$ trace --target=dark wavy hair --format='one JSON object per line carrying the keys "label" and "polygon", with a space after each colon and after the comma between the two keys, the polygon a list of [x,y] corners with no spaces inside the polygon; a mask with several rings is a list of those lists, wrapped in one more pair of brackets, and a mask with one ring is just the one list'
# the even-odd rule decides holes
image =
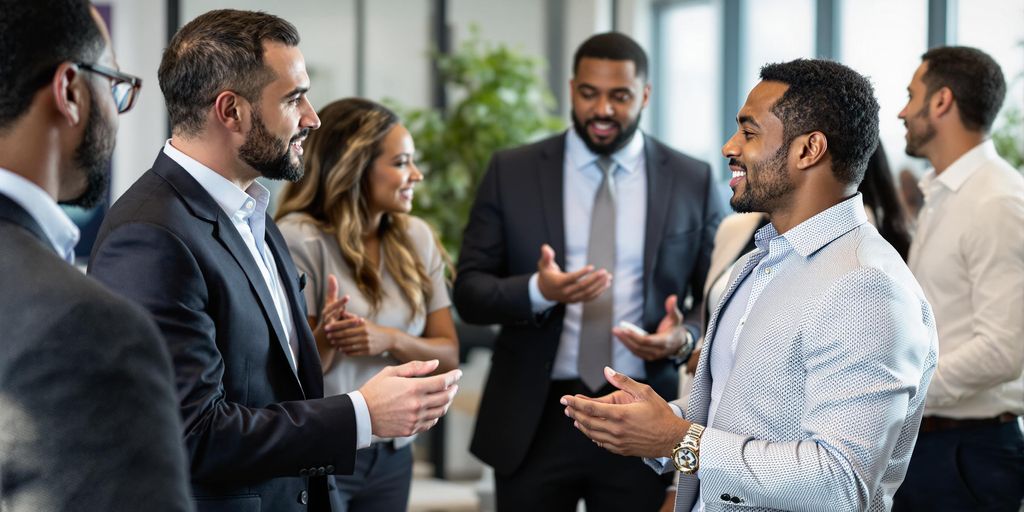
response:
{"label": "dark wavy hair", "polygon": [[760,69],[761,80],[780,82],[788,85],[788,89],[772,108],[772,113],[781,120],[784,127],[784,147],[788,146],[797,136],[819,130],[826,136],[834,175],[841,183],[858,184],[863,178],[868,160],[878,144],[879,118],[879,105],[874,95],[872,86],[868,79],[848,67],[833,61],[813,59],[799,59],[788,62],[769,64]]}
{"label": "dark wavy hair", "polygon": [[948,87],[952,92],[964,127],[970,130],[987,132],[991,127],[1004,101],[1007,85],[1000,66],[995,60],[983,51],[969,47],[958,46],[933,48],[922,55],[922,60],[929,65],[922,79],[927,87],[927,97],[943,87]]}
{"label": "dark wavy hair", "polygon": [[577,72],[580,61],[584,58],[591,58],[622,61],[630,61],[634,62],[636,76],[645,80],[648,76],[648,61],[646,53],[638,43],[627,35],[617,32],[609,32],[593,35],[582,43],[575,53],[573,63],[573,73]]}
{"label": "dark wavy hair", "polygon": [[891,170],[883,146],[879,143],[876,150],[870,157],[864,177],[857,189],[862,193],[865,207],[872,212],[879,232],[897,251],[906,262],[911,241],[908,217],[901,203]]}

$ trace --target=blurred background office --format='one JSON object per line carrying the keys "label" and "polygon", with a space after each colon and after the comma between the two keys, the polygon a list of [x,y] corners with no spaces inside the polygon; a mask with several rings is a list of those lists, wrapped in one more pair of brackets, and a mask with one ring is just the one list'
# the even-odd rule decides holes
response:
{"label": "blurred background office", "polygon": [[[110,28],[120,67],[144,78],[144,87],[133,112],[123,117],[112,166],[111,201],[121,194],[151,165],[154,152],[170,135],[156,74],[161,52],[176,29],[206,10],[226,7],[267,11],[291,21],[299,29],[312,87],[308,97],[317,109],[340,97],[359,96],[386,103],[404,114],[427,164],[424,186],[436,182],[414,205],[413,211],[438,209],[436,225],[449,248],[457,250],[463,214],[491,149],[547,134],[569,125],[568,84],[575,47],[592,33],[615,30],[629,34],[646,48],[651,58],[652,101],[640,127],[676,148],[711,163],[725,184],[728,172],[719,150],[734,128],[734,116],[765,63],[810,56],[837,60],[872,78],[881,107],[881,136],[892,172],[910,174],[897,182],[913,185],[927,163],[904,155],[904,127],[896,115],[907,101],[906,88],[926,48],[951,44],[974,46],[993,56],[1002,67],[1009,86],[1006,102],[993,130],[999,151],[1020,169],[1024,145],[1024,0],[97,0]],[[445,425],[421,447],[420,477],[413,486],[412,510],[486,510],[489,491],[474,484],[484,469],[467,454],[473,414],[488,364],[487,351],[462,335],[465,382]],[[74,213],[81,224],[98,224],[105,205],[94,211]],[[448,166],[429,145],[432,140],[458,157]],[[486,81],[493,89],[486,98],[473,98],[473,87]],[[87,225],[78,254],[87,256],[91,248]],[[501,73],[519,73],[514,81],[495,75],[489,65],[503,66]],[[454,126],[445,122],[455,116],[483,124]],[[458,66],[471,83],[468,88],[451,74]],[[466,141],[440,138],[439,133],[466,133]],[[458,189],[452,193],[436,190],[437,184]],[[475,42],[477,60],[465,48]]]}

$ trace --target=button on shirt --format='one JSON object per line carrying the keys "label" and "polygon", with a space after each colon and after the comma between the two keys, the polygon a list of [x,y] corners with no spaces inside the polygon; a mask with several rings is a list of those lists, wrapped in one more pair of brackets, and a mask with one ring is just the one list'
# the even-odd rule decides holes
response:
{"label": "button on shirt", "polygon": [[[614,276],[609,292],[613,293],[613,317],[611,325],[616,325],[623,320],[642,325],[643,305],[643,258],[647,203],[647,179],[643,135],[638,131],[626,146],[609,156],[615,161],[614,180],[616,204],[616,261],[614,269],[608,269]],[[563,204],[566,246],[564,271],[571,272],[586,266],[591,214],[595,197],[604,175],[597,164],[598,156],[587,148],[584,142],[574,130],[567,130],[563,178]],[[560,341],[552,371],[552,379],[578,379],[578,359],[583,303],[567,304]],[[646,379],[644,361],[632,353],[614,336],[612,342],[612,363],[615,369],[636,379]],[[534,274],[529,281],[529,290],[533,312],[538,313],[555,306],[556,302],[544,299],[537,284],[538,275]]]}
{"label": "button on shirt", "polygon": [[34,183],[17,174],[0,167],[0,193],[6,196],[23,208],[39,225],[57,254],[66,261],[73,264],[75,256],[74,249],[80,237],[80,231],[64,211],[48,193]]}
{"label": "button on shirt", "polygon": [[[163,152],[188,172],[211,196],[228,216],[251,254],[268,288],[287,340],[289,361],[293,370],[297,372],[298,338],[295,322],[291,315],[289,302],[272,251],[267,248],[265,240],[266,212],[271,194],[264,186],[255,181],[244,191],[218,173],[178,150],[167,140]],[[371,442],[371,428],[369,412],[364,399],[358,390],[348,394],[353,402],[357,423],[357,448],[368,447]]]}
{"label": "button on shirt", "polygon": [[934,310],[939,340],[939,361],[928,391],[925,414],[956,418],[990,418],[1005,412],[1024,415],[1024,237],[1024,178],[997,154],[990,139],[968,151],[940,174],[930,170],[919,183],[925,198],[916,234],[911,245],[908,265],[919,282]]}

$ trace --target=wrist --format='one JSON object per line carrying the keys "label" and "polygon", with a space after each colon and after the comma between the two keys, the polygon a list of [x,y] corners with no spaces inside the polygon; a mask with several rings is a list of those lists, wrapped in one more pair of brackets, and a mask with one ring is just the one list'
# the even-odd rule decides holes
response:
{"label": "wrist", "polygon": [[684,325],[678,325],[673,331],[673,337],[678,343],[674,352],[669,355],[681,363],[687,361],[694,350],[696,343],[694,337],[690,330]]}

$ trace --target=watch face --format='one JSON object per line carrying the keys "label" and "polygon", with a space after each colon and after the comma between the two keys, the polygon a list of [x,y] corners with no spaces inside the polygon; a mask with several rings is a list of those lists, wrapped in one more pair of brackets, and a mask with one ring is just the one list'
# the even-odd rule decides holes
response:
{"label": "watch face", "polygon": [[697,463],[697,458],[695,453],[691,450],[687,448],[681,448],[674,455],[676,464],[681,467],[693,468]]}

